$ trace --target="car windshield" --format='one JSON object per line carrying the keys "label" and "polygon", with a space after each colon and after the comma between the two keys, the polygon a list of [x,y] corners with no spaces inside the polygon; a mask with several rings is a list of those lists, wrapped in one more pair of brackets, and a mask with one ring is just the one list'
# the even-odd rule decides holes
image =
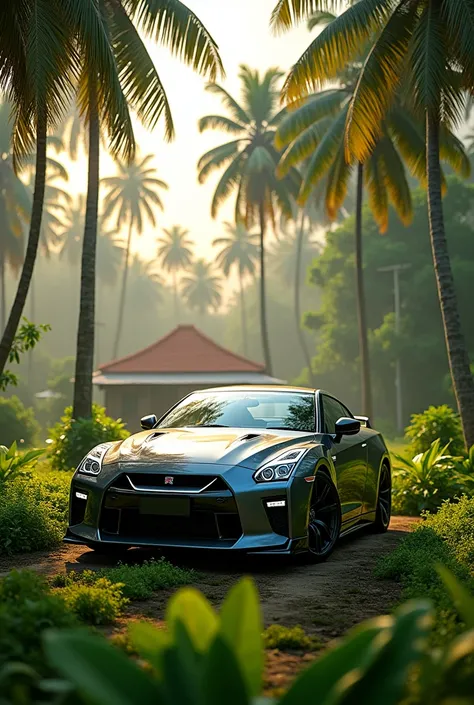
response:
{"label": "car windshield", "polygon": [[163,418],[159,422],[158,427],[175,428],[179,427],[200,426],[284,429],[311,432],[315,432],[315,394],[301,392],[277,391],[273,392],[241,391],[231,391],[195,393],[184,399]]}

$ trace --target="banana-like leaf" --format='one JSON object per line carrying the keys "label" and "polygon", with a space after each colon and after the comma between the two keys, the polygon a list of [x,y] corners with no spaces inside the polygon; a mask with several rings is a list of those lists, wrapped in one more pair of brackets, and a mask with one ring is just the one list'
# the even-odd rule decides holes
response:
{"label": "banana-like leaf", "polygon": [[175,593],[168,603],[166,611],[166,621],[174,641],[178,623],[184,625],[196,650],[201,653],[206,651],[218,630],[218,618],[215,611],[207,599],[197,590],[193,588],[183,588]]}
{"label": "banana-like leaf", "polygon": [[202,698],[200,702],[210,705],[249,705],[250,702],[247,693],[246,685],[243,676],[241,666],[236,658],[235,651],[224,637],[217,634],[205,658],[201,679],[202,689]]}

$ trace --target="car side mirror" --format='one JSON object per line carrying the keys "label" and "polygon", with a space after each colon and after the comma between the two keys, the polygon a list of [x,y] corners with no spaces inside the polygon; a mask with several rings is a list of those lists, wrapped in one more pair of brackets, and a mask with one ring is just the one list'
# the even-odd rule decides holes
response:
{"label": "car side mirror", "polygon": [[361,422],[357,419],[349,417],[340,417],[336,423],[335,428],[335,432],[336,436],[351,435],[355,435],[359,433],[361,426]]}
{"label": "car side mirror", "polygon": [[156,415],[152,414],[153,415],[148,415],[141,418],[141,428],[144,430],[152,430],[155,426],[158,420]]}

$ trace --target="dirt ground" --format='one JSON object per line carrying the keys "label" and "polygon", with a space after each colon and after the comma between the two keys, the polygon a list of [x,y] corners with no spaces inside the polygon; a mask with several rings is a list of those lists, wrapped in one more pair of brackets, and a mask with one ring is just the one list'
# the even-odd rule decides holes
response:
{"label": "dirt ground", "polygon": [[[416,520],[404,517],[394,517],[387,534],[377,535],[363,531],[357,532],[342,540],[327,562],[317,565],[305,562],[263,557],[241,558],[227,554],[172,553],[168,555],[172,562],[198,570],[198,581],[194,584],[218,607],[231,585],[243,575],[252,575],[260,592],[265,625],[276,623],[286,626],[301,625],[308,633],[318,637],[323,644],[343,635],[353,625],[365,619],[388,612],[400,596],[400,587],[396,582],[374,580],[373,569],[378,558],[392,551],[407,532],[411,530]],[[13,568],[28,568],[47,574],[53,574],[67,570],[95,569],[113,564],[113,559],[106,559],[83,547],[65,546],[50,553],[42,552],[0,560],[0,575]],[[277,691],[316,655],[270,651],[267,655],[266,691]],[[164,608],[171,592],[166,590],[155,594],[152,599],[131,604],[124,619],[115,631],[120,631],[128,620],[145,618],[159,623],[163,618]],[[129,562],[142,562],[154,555],[148,551],[136,549],[127,552],[125,560]]]}

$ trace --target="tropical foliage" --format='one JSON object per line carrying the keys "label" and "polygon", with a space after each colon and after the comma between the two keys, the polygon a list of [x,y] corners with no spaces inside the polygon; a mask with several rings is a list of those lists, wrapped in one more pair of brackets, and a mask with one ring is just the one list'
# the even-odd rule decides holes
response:
{"label": "tropical foliage", "polygon": [[439,439],[440,444],[449,448],[450,455],[457,455],[463,453],[463,440],[461,426],[459,416],[447,405],[442,405],[438,407],[432,406],[420,414],[412,414],[410,423],[405,432],[407,438],[410,442],[410,448],[415,453],[422,453],[428,450],[432,443],[437,439]]}
{"label": "tropical foliage", "polygon": [[157,239],[158,248],[157,253],[163,269],[172,275],[173,283],[174,305],[174,310],[176,321],[179,321],[179,297],[178,274],[181,271],[186,271],[191,265],[193,258],[193,250],[194,242],[188,237],[189,232],[176,224],[169,229],[163,229],[165,236]]}
{"label": "tropical foliage", "polygon": [[213,309],[215,310],[219,308],[222,300],[221,293],[222,286],[219,277],[213,272],[213,268],[211,264],[202,259],[198,259],[193,264],[187,275],[182,278],[181,287],[182,294],[188,307],[192,310],[196,310],[202,316],[208,311]]}

